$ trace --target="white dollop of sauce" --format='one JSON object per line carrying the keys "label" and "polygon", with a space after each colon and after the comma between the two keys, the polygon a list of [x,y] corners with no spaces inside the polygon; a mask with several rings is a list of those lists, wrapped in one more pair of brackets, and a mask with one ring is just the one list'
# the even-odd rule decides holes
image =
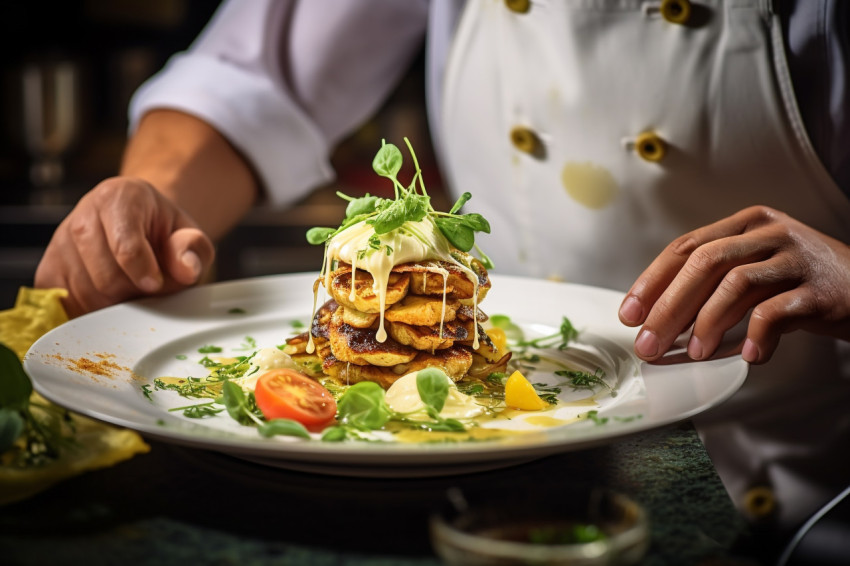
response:
{"label": "white dollop of sauce", "polygon": [[[335,260],[352,265],[352,296],[354,292],[355,277],[358,268],[368,272],[373,276],[373,291],[380,301],[380,320],[376,338],[380,343],[388,338],[384,326],[387,289],[390,273],[395,265],[412,262],[441,261],[449,262],[459,267],[474,285],[475,307],[477,311],[478,278],[475,272],[452,257],[450,244],[432,219],[427,216],[421,220],[405,222],[402,226],[385,234],[377,235],[381,245],[376,250],[370,242],[376,235],[373,227],[365,221],[354,224],[332,238],[326,247],[323,272],[325,289],[329,289],[331,284],[332,266]],[[440,275],[447,281],[448,272],[436,264],[426,269]],[[306,350],[311,354],[314,349],[311,334]],[[474,331],[473,348],[478,348],[478,333]],[[314,290],[314,317],[316,299]],[[443,322],[441,319],[441,335]]]}
{"label": "white dollop of sauce", "polygon": [[[425,406],[420,397],[417,387],[417,378],[418,372],[413,372],[397,379],[386,392],[386,400],[391,409],[397,412],[404,413],[419,411],[422,413],[410,415],[410,419],[425,420],[429,418],[424,410]],[[482,415],[485,411],[484,407],[477,403],[474,397],[461,393],[454,382],[447,376],[449,387],[449,393],[444,406],[440,413],[443,418],[468,419]]]}
{"label": "white dollop of sauce", "polygon": [[297,369],[297,367],[289,355],[277,348],[272,347],[260,349],[251,359],[249,367],[242,378],[232,380],[244,389],[253,391],[255,389],[257,380],[265,373],[270,370],[284,368]]}

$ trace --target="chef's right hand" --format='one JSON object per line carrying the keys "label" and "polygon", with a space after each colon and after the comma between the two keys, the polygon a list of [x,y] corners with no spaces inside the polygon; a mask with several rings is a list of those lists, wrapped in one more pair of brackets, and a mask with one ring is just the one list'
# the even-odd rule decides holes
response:
{"label": "chef's right hand", "polygon": [[199,282],[211,266],[215,253],[212,241],[188,215],[144,180],[127,177],[114,177],[104,181],[84,196],[56,230],[36,270],[35,286],[41,288],[60,287],[68,290],[69,295],[64,301],[66,312],[72,317],[143,295],[170,293]]}

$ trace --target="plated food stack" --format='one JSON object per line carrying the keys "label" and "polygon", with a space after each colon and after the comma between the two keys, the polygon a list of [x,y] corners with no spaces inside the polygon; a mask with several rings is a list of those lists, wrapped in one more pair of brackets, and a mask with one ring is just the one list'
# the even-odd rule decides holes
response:
{"label": "plated food stack", "polygon": [[[478,306],[492,287],[484,261],[467,253],[474,244],[474,231],[490,231],[485,219],[475,214],[455,214],[470,197],[467,192],[447,214],[432,209],[418,170],[409,188],[402,187],[395,178],[402,160],[396,146],[384,145],[372,165],[379,174],[391,178],[396,186],[396,199],[383,199],[367,196],[349,200],[346,219],[339,229],[313,229],[307,240],[326,244],[323,273],[314,286],[314,295],[322,284],[331,298],[315,311],[310,330],[287,341],[286,351],[308,374],[330,376],[345,384],[371,380],[386,388],[403,375],[428,367],[438,367],[456,382],[466,376],[484,376],[505,366],[511,354],[501,355],[480,324],[488,319]],[[415,183],[418,177],[422,190],[417,193]]]}

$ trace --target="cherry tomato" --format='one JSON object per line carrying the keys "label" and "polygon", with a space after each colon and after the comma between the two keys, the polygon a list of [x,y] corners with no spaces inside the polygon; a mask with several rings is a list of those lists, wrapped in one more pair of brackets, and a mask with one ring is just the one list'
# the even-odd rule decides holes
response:
{"label": "cherry tomato", "polygon": [[257,405],[268,419],[282,418],[291,419],[299,422],[312,432],[321,431],[334,420],[337,408],[336,402],[329,391],[314,380],[292,369],[275,369],[267,372],[258,379],[254,393]]}

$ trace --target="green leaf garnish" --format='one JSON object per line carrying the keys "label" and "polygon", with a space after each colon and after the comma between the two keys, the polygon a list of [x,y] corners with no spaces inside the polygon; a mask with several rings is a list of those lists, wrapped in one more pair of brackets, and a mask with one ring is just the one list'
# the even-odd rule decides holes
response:
{"label": "green leaf garnish", "polygon": [[[401,228],[408,222],[418,222],[429,217],[451,245],[464,252],[469,252],[474,246],[486,269],[493,269],[493,263],[475,243],[475,232],[490,233],[490,223],[478,213],[457,214],[472,196],[467,191],[457,200],[449,212],[438,212],[432,206],[425,187],[418,161],[409,140],[404,138],[415,167],[415,174],[409,186],[405,186],[396,178],[402,167],[403,159],[401,152],[397,146],[382,141],[382,145],[372,161],[373,170],[379,175],[393,181],[394,199],[385,199],[367,194],[362,197],[351,197],[337,191],[338,196],[348,202],[345,219],[338,228],[315,227],[308,230],[306,236],[309,243],[316,245],[324,244],[347,228],[359,222],[366,222],[371,225],[377,235],[387,234]],[[365,257],[370,250],[358,250],[358,254]],[[388,255],[392,255],[392,249],[388,246],[384,249]]]}
{"label": "green leaf garnish", "polygon": [[299,422],[289,419],[272,419],[258,427],[259,433],[265,437],[270,437],[278,435],[287,436],[292,436],[309,439],[310,435],[306,428]]}
{"label": "green leaf garnish", "polygon": [[428,407],[432,408],[437,415],[443,409],[449,393],[448,379],[445,373],[438,369],[431,367],[419,371],[417,375],[417,388],[421,401]]}
{"label": "green leaf garnish", "polygon": [[25,372],[16,354],[11,349],[0,343],[0,407],[12,410],[22,410],[28,406],[30,396],[33,390],[31,381]]}

